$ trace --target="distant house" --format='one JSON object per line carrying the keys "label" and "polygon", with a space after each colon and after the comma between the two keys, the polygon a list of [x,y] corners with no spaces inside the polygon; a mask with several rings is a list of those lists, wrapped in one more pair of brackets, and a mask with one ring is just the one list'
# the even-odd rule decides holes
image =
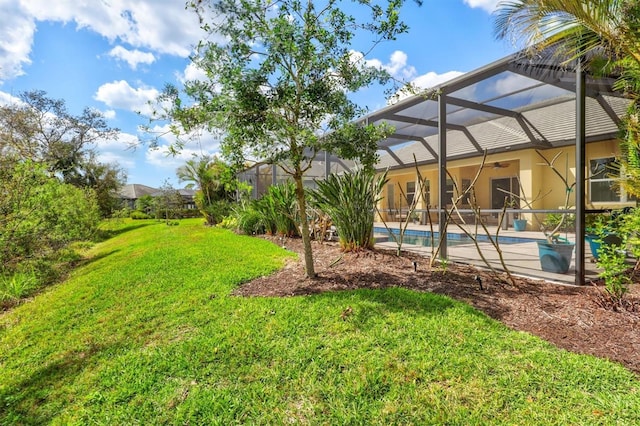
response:
{"label": "distant house", "polygon": [[[176,192],[181,196],[183,203],[182,208],[187,209],[196,209],[195,199],[195,195],[197,191],[192,189],[185,188],[183,189],[176,189]],[[153,197],[158,197],[164,195],[162,190],[156,190],[154,193],[150,194]]]}
{"label": "distant house", "polygon": [[122,187],[118,193],[119,196],[122,201],[123,207],[127,207],[131,209],[135,209],[135,205],[137,200],[143,196],[147,195],[151,195],[160,191],[156,188],[155,188],[140,184],[127,184]]}
{"label": "distant house", "polygon": [[[136,209],[136,201],[140,198],[147,195],[154,197],[158,197],[163,195],[163,191],[161,189],[155,188],[140,184],[127,184],[122,187],[118,193],[119,196],[122,201],[122,205],[131,209]],[[184,209],[196,209],[195,198],[196,190],[184,188],[186,189],[177,189],[176,192],[182,197]]]}

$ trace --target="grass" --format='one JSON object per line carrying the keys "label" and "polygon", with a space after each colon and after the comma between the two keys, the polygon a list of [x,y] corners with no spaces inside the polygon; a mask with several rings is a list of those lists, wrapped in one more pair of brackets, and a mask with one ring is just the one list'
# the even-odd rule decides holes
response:
{"label": "grass", "polygon": [[[365,290],[289,298],[237,298],[229,294],[240,283],[278,269],[289,254],[267,242],[201,226],[201,220],[189,220],[172,227],[150,221],[140,224],[121,223],[109,238],[88,251],[88,261],[61,284],[50,288],[32,300],[0,316],[0,424],[285,424],[632,424],[640,422],[640,381],[625,368],[602,359],[568,353],[528,334],[512,331],[469,306],[438,295],[418,293],[402,289]],[[351,315],[342,315],[350,307]]]}

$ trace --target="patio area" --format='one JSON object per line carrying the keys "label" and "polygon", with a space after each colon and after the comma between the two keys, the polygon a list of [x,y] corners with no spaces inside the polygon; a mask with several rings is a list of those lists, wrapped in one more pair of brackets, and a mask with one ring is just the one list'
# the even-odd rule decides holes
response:
{"label": "patio area", "polygon": [[[531,231],[523,231],[517,232],[511,228],[507,229],[500,229],[499,236],[506,241],[499,244],[510,272],[514,275],[561,284],[575,285],[575,251],[569,271],[565,274],[561,274],[542,271],[538,254],[537,243],[533,240],[543,240],[544,238],[541,232]],[[486,268],[486,264],[482,260],[473,242],[461,242],[450,239],[447,251],[449,261],[454,263],[469,264],[482,268]],[[585,247],[585,284],[597,279],[599,273],[587,243]],[[496,270],[503,270],[499,260],[497,252],[490,242],[480,242],[479,245],[484,256]],[[398,246],[391,238],[385,238],[385,231],[376,233],[376,246],[381,248],[394,249]],[[403,249],[427,256],[431,256],[431,247],[403,243]],[[431,230],[430,226],[409,224],[407,230],[412,234]],[[454,224],[447,227],[448,234],[465,234],[458,226]],[[400,223],[387,223],[388,228],[399,230]],[[496,226],[489,226],[490,233],[493,238],[496,232]],[[384,223],[378,222],[374,224],[374,229],[384,228]],[[567,234],[568,240],[574,242],[576,237],[572,234]],[[433,232],[439,232],[438,225],[433,226]],[[472,234],[473,229],[467,228]],[[478,233],[482,233],[482,229],[479,229]]]}

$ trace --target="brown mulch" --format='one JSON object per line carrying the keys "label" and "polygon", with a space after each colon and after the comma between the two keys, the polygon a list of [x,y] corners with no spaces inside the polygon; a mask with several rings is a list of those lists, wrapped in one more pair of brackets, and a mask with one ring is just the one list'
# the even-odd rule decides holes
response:
{"label": "brown mulch", "polygon": [[[315,280],[304,279],[304,272],[301,240],[264,237],[299,254],[299,260],[292,260],[282,269],[274,274],[248,282],[235,291],[238,296],[290,296],[316,294],[321,292],[370,288],[402,287],[418,291],[427,291],[442,294],[467,303],[514,329],[529,332],[569,351],[603,357],[620,363],[640,375],[640,285],[633,283],[627,299],[630,305],[625,311],[602,307],[601,298],[604,291],[602,285],[570,286],[553,284],[542,281],[516,278],[517,287],[512,286],[483,270],[464,265],[448,265],[446,272],[439,268],[430,269],[428,259],[412,253],[403,253],[402,257],[395,256],[394,251],[374,250],[351,253],[343,253],[335,242],[313,243],[315,265],[318,276]],[[483,282],[481,289],[476,276]]]}

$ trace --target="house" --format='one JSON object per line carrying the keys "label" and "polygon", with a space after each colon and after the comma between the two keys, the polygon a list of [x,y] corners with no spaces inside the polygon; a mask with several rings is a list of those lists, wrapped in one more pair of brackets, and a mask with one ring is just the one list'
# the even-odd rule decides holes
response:
{"label": "house", "polygon": [[[544,162],[554,160],[554,165],[571,183],[576,182],[575,193],[571,195],[569,205],[591,209],[632,207],[637,203],[623,192],[615,190],[616,177],[612,175],[620,153],[617,137],[621,120],[630,101],[612,89],[614,77],[599,78],[575,71],[575,64],[560,65],[550,51],[535,59],[517,53],[440,85],[427,95],[412,96],[361,119],[374,124],[386,123],[395,129],[393,134],[379,142],[380,160],[377,166],[378,171],[388,170],[389,181],[380,207],[385,219],[394,220],[422,189],[427,195],[416,205],[421,211],[431,207],[435,216],[457,196],[456,187],[460,193],[468,187],[477,174],[484,155],[487,159],[474,187],[478,206],[484,210],[494,210],[493,215],[507,203],[511,206],[524,208],[522,200],[528,200],[532,208],[541,212],[556,210],[563,205],[567,191],[561,180]],[[531,229],[537,229],[538,224],[532,214],[523,213]],[[418,170],[423,179],[423,188],[418,187]],[[469,200],[461,199],[458,207],[465,208]],[[575,194],[583,194],[584,203],[580,203]]]}
{"label": "house", "polygon": [[[118,195],[122,201],[124,207],[130,208],[132,210],[136,208],[136,201],[143,196],[159,197],[164,195],[164,191],[160,189],[140,184],[127,184],[122,187],[118,193]],[[187,209],[196,209],[195,196],[197,191],[189,188],[185,188],[183,189],[177,189],[176,191],[182,199],[183,204],[182,208]]]}
{"label": "house", "polygon": [[[390,125],[394,132],[378,143],[380,159],[376,167],[379,172],[388,171],[389,180],[379,206],[383,219],[393,221],[406,216],[408,203],[423,191],[427,195],[416,205],[425,223],[428,209],[434,222],[444,223],[445,213],[452,200],[478,176],[474,186],[477,205],[489,215],[484,219],[491,222],[506,203],[515,208],[532,230],[539,229],[535,218],[561,211],[567,192],[576,220],[576,282],[583,282],[585,215],[587,211],[635,206],[637,201],[616,188],[615,167],[621,154],[617,135],[630,100],[613,88],[616,76],[592,76],[574,61],[561,62],[551,49],[534,56],[519,52],[453,79],[418,95],[412,96],[362,117],[358,122]],[[278,183],[277,168],[260,163],[243,173],[249,182],[254,182],[257,197],[268,184]],[[316,178],[326,176],[341,161],[328,153],[317,157],[318,165],[312,170],[321,169]],[[545,160],[554,162],[555,168],[572,184],[569,191],[551,168],[543,164]],[[469,199],[459,199],[458,204],[461,209],[469,205]],[[420,188],[416,166],[424,179]],[[446,247],[446,233],[442,232],[440,237]],[[486,154],[485,166],[478,170]],[[446,257],[446,248],[439,255]]]}
{"label": "house", "polygon": [[[449,205],[456,191],[465,189],[475,176],[486,152],[486,163],[475,185],[478,204],[484,210],[500,210],[506,202],[515,207],[526,208],[518,198],[505,195],[510,192],[532,203],[533,208],[540,211],[556,210],[564,204],[565,188],[551,169],[543,164],[539,152],[549,161],[556,157],[555,166],[563,172],[571,183],[577,180],[575,191],[584,194],[584,209],[620,208],[635,205],[636,201],[615,189],[616,178],[610,174],[620,155],[617,134],[629,101],[622,93],[613,90],[614,77],[597,77],[575,71],[575,63],[560,64],[551,50],[533,58],[519,52],[432,88],[429,92],[409,97],[361,118],[360,122],[391,125],[395,132],[379,142],[378,172],[388,170],[389,181],[379,207],[387,221],[406,212],[407,204],[419,191],[416,163],[424,180],[426,200],[420,200],[417,209],[425,211],[429,206],[436,217],[442,199],[442,207]],[[260,196],[268,186],[286,179],[276,166],[258,163],[239,176],[254,187],[254,198]],[[320,153],[306,179],[308,183],[332,173],[348,170],[354,165],[327,153]],[[533,216],[525,213],[529,229],[538,229]],[[580,206],[573,195],[570,206]],[[461,200],[459,207],[464,208],[469,200]]]}
{"label": "house", "polygon": [[123,207],[126,207],[132,210],[136,208],[136,201],[143,196],[147,195],[151,195],[159,191],[157,190],[159,189],[140,184],[126,184],[118,191],[118,195],[122,202]]}

